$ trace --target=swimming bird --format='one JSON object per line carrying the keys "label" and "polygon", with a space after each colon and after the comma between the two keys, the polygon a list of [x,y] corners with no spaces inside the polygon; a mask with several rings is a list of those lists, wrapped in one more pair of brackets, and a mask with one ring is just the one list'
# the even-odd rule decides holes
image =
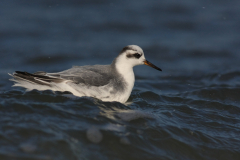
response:
{"label": "swimming bird", "polygon": [[42,91],[44,90],[61,91],[70,91],[73,95],[81,97],[84,96],[97,98],[103,101],[117,101],[123,103],[127,101],[132,91],[134,85],[135,79],[133,68],[135,66],[144,64],[156,69],[162,72],[162,70],[145,59],[144,52],[139,46],[135,45],[129,45],[124,47],[119,54],[113,61],[110,65],[97,65],[75,66],[67,70],[55,73],[49,73],[42,71],[32,73],[17,71],[10,75],[14,78],[9,80],[16,82],[13,86],[25,87],[28,91],[35,89]]}

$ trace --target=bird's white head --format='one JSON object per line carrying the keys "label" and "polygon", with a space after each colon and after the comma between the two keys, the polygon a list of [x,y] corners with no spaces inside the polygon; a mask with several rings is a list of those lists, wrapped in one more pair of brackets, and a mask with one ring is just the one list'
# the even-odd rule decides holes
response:
{"label": "bird's white head", "polygon": [[160,71],[162,71],[162,70],[151,63],[145,59],[144,53],[142,49],[142,48],[138,47],[140,46],[134,45],[129,45],[125,47],[124,47],[117,58],[115,60],[116,65],[119,67],[131,67],[131,68],[137,65],[142,65],[144,64],[156,69]]}

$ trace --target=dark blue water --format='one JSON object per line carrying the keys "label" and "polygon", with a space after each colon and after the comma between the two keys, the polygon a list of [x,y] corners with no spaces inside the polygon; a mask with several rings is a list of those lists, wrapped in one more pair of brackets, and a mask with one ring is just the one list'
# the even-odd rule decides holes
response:
{"label": "dark blue water", "polygon": [[[0,0],[0,152],[0,160],[38,160],[115,159],[125,159],[199,160],[240,160],[240,154],[240,19],[240,0],[225,1],[221,0],[188,0],[178,1],[170,0],[166,1],[142,0],[134,1],[106,0],[102,1],[92,0],[79,1],[75,0],[62,1],[52,0]],[[6,73],[12,73],[17,70],[32,72],[39,71],[56,72],[64,70],[76,65],[110,64],[124,46],[134,44],[142,47],[148,60],[161,68],[164,72],[159,72],[147,66],[138,66],[134,68],[136,79],[135,86],[127,104],[123,104],[116,102],[104,102],[96,99],[84,97],[75,97],[67,92],[35,91],[25,92],[23,88],[10,87],[14,84],[8,80],[10,76]]]}

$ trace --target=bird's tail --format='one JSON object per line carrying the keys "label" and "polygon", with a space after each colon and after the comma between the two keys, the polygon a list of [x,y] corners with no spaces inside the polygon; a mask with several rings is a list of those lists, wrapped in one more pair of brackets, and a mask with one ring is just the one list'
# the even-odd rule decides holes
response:
{"label": "bird's tail", "polygon": [[[50,76],[48,76],[46,72],[37,72],[32,74],[27,72],[18,71],[14,71],[16,72],[12,74],[8,74],[14,78],[9,80],[16,82],[15,83],[29,82],[28,83],[40,85],[51,86],[51,83],[60,83],[64,81],[64,79],[54,77]],[[14,86],[20,86],[18,85],[14,84],[16,85]]]}

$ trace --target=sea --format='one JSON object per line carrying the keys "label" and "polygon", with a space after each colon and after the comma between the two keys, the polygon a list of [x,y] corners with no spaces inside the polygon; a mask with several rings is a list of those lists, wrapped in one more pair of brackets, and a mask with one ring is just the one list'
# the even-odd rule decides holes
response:
{"label": "sea", "polygon": [[[170,0],[166,1],[146,0],[46,0],[0,0],[0,160],[169,160],[240,160],[240,35],[240,0]],[[76,66],[102,64],[110,64],[124,47],[133,44],[138,45],[143,49],[146,59],[160,68],[162,72],[147,66],[134,66],[135,80],[135,85],[127,103],[111,102],[106,102],[90,97],[77,97],[68,92],[40,91],[36,90],[28,91],[19,87],[12,87],[13,83],[10,75],[16,71],[25,71],[31,73],[38,71],[57,72]]]}

